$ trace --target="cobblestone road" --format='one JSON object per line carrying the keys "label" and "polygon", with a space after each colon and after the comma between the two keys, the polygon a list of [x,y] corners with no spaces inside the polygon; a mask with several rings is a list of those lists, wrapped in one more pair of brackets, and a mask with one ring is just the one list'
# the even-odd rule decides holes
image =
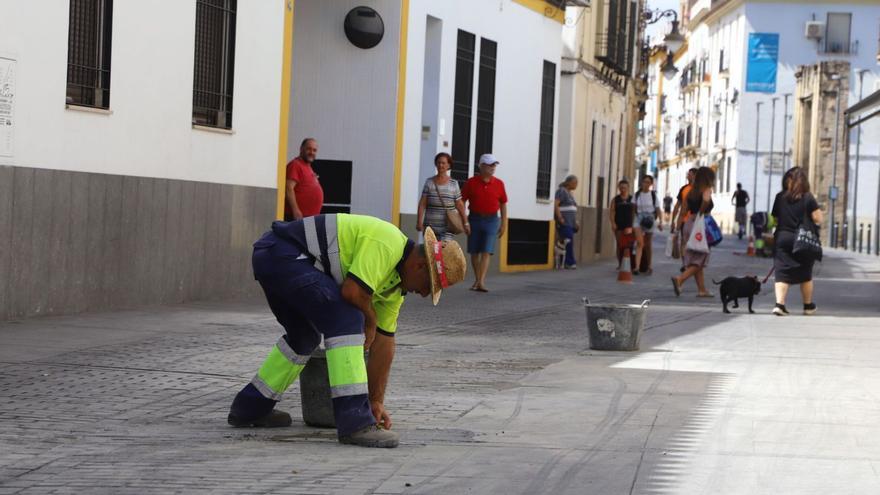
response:
{"label": "cobblestone road", "polygon": [[[660,259],[655,277],[640,277],[632,287],[615,283],[611,264],[605,263],[579,270],[498,276],[491,280],[492,293],[481,295],[459,288],[447,291],[438,309],[421,300],[408,300],[404,308],[387,402],[403,439],[400,449],[377,451],[337,445],[334,431],[308,428],[301,424],[298,386],[292,387],[279,407],[290,411],[295,420],[291,428],[267,430],[232,429],[224,422],[232,396],[251,376],[281,331],[262,301],[196,304],[91,315],[37,319],[0,325],[0,493],[284,493],[311,494],[416,492],[421,493],[494,493],[505,477],[516,480],[519,493],[584,493],[577,483],[580,468],[570,468],[549,486],[555,464],[608,466],[622,432],[633,438],[621,443],[628,459],[637,453],[638,463],[627,461],[624,482],[607,493],[651,492],[642,458],[665,447],[651,447],[644,426],[667,414],[665,441],[680,433],[687,418],[723,379],[691,376],[673,385],[669,373],[643,376],[635,387],[612,375],[590,438],[584,448],[554,449],[570,433],[565,422],[533,426],[559,438],[539,449],[525,448],[528,433],[504,433],[533,406],[522,398],[530,388],[529,379],[554,364],[572,359],[593,362],[590,373],[603,373],[621,358],[588,352],[581,298],[633,302],[651,297],[656,308],[649,318],[645,349],[668,339],[662,329],[691,320],[696,328],[722,320],[718,301],[695,301],[691,290],[680,299],[672,297],[667,274],[675,271],[673,263]],[[720,250],[713,261],[713,274],[765,273],[769,263]],[[826,277],[847,280],[870,272],[851,260],[828,264]],[[674,392],[690,397],[677,409],[665,397]],[[766,313],[772,304],[764,295],[755,306]],[[510,467],[525,458],[531,458],[520,473]],[[462,472],[459,485],[442,479],[455,477]],[[477,479],[496,480],[481,486]],[[628,399],[634,387],[641,392]]]}

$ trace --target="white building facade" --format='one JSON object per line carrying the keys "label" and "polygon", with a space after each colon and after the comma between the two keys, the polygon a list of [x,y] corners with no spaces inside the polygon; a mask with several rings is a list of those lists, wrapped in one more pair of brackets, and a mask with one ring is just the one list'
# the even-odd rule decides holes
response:
{"label": "white building facade", "polygon": [[442,150],[454,154],[458,179],[471,176],[480,153],[492,152],[502,160],[497,175],[507,183],[510,222],[496,257],[496,268],[510,271],[550,267],[560,59],[564,6],[554,1],[532,0],[333,0],[157,0],[147,9],[119,0],[14,0],[0,5],[0,319],[211,299],[259,292],[250,270],[251,244],[283,211],[285,166],[307,136],[319,142],[317,170],[325,193],[325,211],[370,214],[393,222],[414,238],[417,205],[423,181],[433,174],[433,156]]}
{"label": "white building facade", "polygon": [[[880,4],[872,1],[824,2],[820,1],[770,2],[739,0],[690,2],[686,51],[676,63],[679,73],[671,80],[663,81],[664,87],[674,86],[678,94],[665,92],[667,107],[658,119],[658,104],[652,107],[644,123],[658,132],[656,121],[668,117],[668,131],[659,133],[680,141],[657,160],[664,180],[663,167],[673,165],[668,185],[661,183],[660,190],[676,191],[684,183],[681,173],[691,166],[714,166],[717,174],[715,215],[727,230],[733,227],[733,208],[729,201],[738,181],[753,198],[749,210],[766,211],[773,198],[781,189],[781,173],[792,165],[794,97],[798,67],[828,60],[848,60],[852,73],[841,75],[850,79],[848,101],[858,101],[860,92],[867,96],[875,89],[880,72],[877,63]],[[860,161],[862,168],[859,184],[867,192],[859,197],[871,201],[864,213],[873,213],[878,172],[878,136],[870,129],[863,129]],[[778,37],[771,50],[776,52],[774,85],[761,86],[753,79],[763,68],[752,65],[753,77],[749,75],[750,35]],[[669,105],[673,97],[680,103],[681,109]],[[660,64],[651,65],[656,78]]]}
{"label": "white building facade", "polygon": [[[565,11],[553,2],[529,0],[449,0],[441,2],[428,0],[323,1],[299,0],[295,3],[288,142],[288,159],[296,155],[301,139],[314,136],[319,142],[319,175],[341,170],[334,187],[351,192],[335,201],[343,211],[370,214],[398,223],[405,232],[416,238],[416,212],[424,181],[435,174],[433,157],[442,151],[453,155],[453,177],[462,181],[473,175],[479,154],[491,152],[501,160],[495,175],[506,183],[510,223],[494,259],[494,267],[507,271],[549,267],[552,258],[553,178],[555,174],[561,35]],[[367,8],[366,15],[380,17],[384,30],[379,44],[366,49],[355,46],[342,31],[345,17],[354,8]]]}
{"label": "white building facade", "polygon": [[147,8],[132,2],[101,0],[56,0],[37,2],[15,0],[0,3],[0,79],[4,88],[3,144],[0,148],[0,319],[225,297],[257,291],[248,263],[251,243],[275,217],[285,1],[258,2],[157,0]]}

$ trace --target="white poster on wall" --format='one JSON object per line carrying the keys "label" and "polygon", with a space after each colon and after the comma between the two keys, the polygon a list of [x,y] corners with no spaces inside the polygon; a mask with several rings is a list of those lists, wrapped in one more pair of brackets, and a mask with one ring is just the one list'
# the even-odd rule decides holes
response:
{"label": "white poster on wall", "polygon": [[14,153],[14,140],[15,118],[14,112],[15,104],[15,98],[16,60],[4,56],[0,56],[0,156],[12,157]]}

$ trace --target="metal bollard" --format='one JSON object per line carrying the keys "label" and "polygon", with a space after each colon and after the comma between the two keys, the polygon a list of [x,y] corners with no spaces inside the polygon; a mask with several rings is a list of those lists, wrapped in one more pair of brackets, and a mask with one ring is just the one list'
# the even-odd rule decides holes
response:
{"label": "metal bollard", "polygon": [[869,254],[871,253],[871,249],[872,243],[871,244],[872,234],[871,236],[872,229],[872,225],[868,223],[867,228],[867,242],[866,253]]}
{"label": "metal bollard", "polygon": [[840,226],[839,222],[835,222],[832,226],[832,230],[830,234],[830,243],[831,247],[839,247],[837,242],[838,238],[838,233]]}
{"label": "metal bollard", "polygon": [[859,224],[858,239],[858,253],[862,253],[863,242],[864,224],[862,223],[863,224]]}
{"label": "metal bollard", "polygon": [[849,223],[845,221],[843,224],[842,235],[842,248],[846,250],[849,249],[848,224]]}

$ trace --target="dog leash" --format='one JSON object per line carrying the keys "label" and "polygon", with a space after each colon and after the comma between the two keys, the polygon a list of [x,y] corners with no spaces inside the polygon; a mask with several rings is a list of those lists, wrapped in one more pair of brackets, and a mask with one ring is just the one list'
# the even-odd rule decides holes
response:
{"label": "dog leash", "polygon": [[771,268],[767,275],[761,283],[763,284],[766,283],[769,278],[773,273],[775,270],[775,265],[771,267]]}

